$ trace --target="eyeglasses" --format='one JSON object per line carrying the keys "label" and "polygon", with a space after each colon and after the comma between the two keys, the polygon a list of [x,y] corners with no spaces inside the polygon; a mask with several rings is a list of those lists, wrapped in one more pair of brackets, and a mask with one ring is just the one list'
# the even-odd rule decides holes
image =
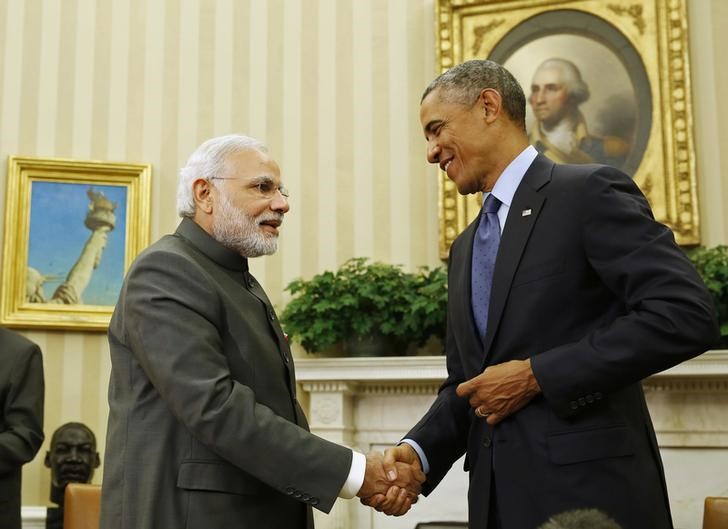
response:
{"label": "eyeglasses", "polygon": [[[287,200],[290,196],[287,188],[281,185],[275,184],[272,179],[265,178],[255,182],[254,182],[247,187],[250,189],[256,189],[262,198],[271,199],[275,196],[276,190]],[[211,177],[210,180],[236,180],[244,177]]]}

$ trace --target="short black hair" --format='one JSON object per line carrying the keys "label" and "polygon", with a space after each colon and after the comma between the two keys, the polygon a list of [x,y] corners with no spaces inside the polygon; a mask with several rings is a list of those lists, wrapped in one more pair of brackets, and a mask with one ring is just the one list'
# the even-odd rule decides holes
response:
{"label": "short black hair", "polygon": [[525,123],[526,101],[522,87],[509,71],[501,65],[491,60],[471,60],[460,64],[444,72],[430,83],[422,95],[421,102],[432,92],[436,90],[441,90],[441,96],[444,100],[468,105],[474,103],[482,90],[489,88],[496,90],[501,96],[504,110],[511,120],[526,131]]}

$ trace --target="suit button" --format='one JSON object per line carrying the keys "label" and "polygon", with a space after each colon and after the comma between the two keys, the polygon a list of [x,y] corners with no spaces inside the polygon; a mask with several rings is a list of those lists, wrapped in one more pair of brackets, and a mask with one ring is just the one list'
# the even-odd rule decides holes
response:
{"label": "suit button", "polygon": [[292,495],[296,498],[299,499],[301,499],[302,495],[300,492],[296,492]]}
{"label": "suit button", "polygon": [[596,392],[594,395],[596,399],[597,400],[601,400],[603,395],[602,394],[601,392]]}
{"label": "suit button", "polygon": [[310,495],[304,494],[302,498],[302,501],[307,502],[309,502],[311,499]]}
{"label": "suit button", "polygon": [[586,396],[586,401],[589,403],[593,403],[594,401],[594,396],[590,394]]}
{"label": "suit button", "polygon": [[289,487],[285,489],[286,494],[291,495],[295,492],[295,489]]}
{"label": "suit button", "polygon": [[314,506],[318,504],[319,502],[320,501],[316,498],[312,498],[310,502],[310,504]]}
{"label": "suit button", "polygon": [[574,410],[578,408],[578,403],[575,401],[571,401],[570,404],[572,410]]}
{"label": "suit button", "polygon": [[491,437],[487,436],[486,436],[484,440],[483,445],[487,448],[491,447],[492,441]]}
{"label": "suit button", "polygon": [[277,318],[276,317],[274,310],[272,309],[273,308],[269,309],[269,317],[271,321],[273,321]]}
{"label": "suit button", "polygon": [[586,401],[585,400],[583,397],[580,397],[578,400],[578,402],[580,406],[584,406],[586,405]]}

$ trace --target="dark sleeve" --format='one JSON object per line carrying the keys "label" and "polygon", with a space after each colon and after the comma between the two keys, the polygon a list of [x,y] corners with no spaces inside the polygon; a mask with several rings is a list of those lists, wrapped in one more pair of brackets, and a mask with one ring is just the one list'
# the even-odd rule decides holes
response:
{"label": "dark sleeve", "polygon": [[4,403],[2,421],[4,426],[0,432],[0,474],[7,473],[32,460],[38,451],[44,439],[43,427],[44,383],[42,355],[37,345],[29,343],[21,355],[13,355],[16,359],[10,368],[9,385],[5,388],[6,396]]}
{"label": "dark sleeve", "polygon": [[624,313],[602,328],[595,329],[578,342],[566,344],[544,352],[532,358],[532,368],[546,399],[560,415],[575,414],[574,400],[588,393],[606,393],[633,383],[700,354],[718,342],[718,326],[712,299],[696,270],[676,243],[670,229],[654,220],[647,201],[631,178],[609,167],[601,167],[582,181],[581,203],[573,207],[580,208],[582,221],[581,236],[585,257],[605,287],[623,304]]}
{"label": "dark sleeve", "polygon": [[[440,388],[436,399],[430,408],[422,418],[408,433],[405,438],[414,440],[422,449],[427,458],[430,467],[423,490],[427,495],[437,486],[455,462],[465,453],[467,442],[467,435],[470,425],[470,406],[467,399],[458,397],[455,392],[458,385],[465,381],[460,355],[452,330],[450,310],[448,308],[448,320],[446,336],[446,359],[448,376]],[[449,293],[454,290],[449,287]]]}
{"label": "dark sleeve", "polygon": [[318,509],[329,511],[349,473],[352,457],[351,450],[320,438],[275,413],[271,408],[258,402],[253,388],[232,379],[219,328],[226,316],[216,283],[199,266],[176,254],[158,253],[137,262],[130,272],[125,290],[124,327],[128,344],[154,386],[177,419],[201,442],[230,463],[285,494],[292,489],[305,490],[319,498]]}

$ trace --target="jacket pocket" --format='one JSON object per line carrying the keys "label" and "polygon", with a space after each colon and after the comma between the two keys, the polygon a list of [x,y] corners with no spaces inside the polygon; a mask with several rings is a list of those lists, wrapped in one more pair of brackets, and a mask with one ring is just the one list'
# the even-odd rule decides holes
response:
{"label": "jacket pocket", "polygon": [[551,463],[558,465],[565,465],[607,458],[629,456],[635,454],[629,431],[625,426],[615,426],[613,427],[594,429],[582,431],[558,433],[547,435],[547,445]]}
{"label": "jacket pocket", "polygon": [[257,479],[228,464],[212,461],[184,461],[180,466],[177,481],[177,487],[188,490],[212,491],[244,495],[261,494],[272,491],[269,487]]}

